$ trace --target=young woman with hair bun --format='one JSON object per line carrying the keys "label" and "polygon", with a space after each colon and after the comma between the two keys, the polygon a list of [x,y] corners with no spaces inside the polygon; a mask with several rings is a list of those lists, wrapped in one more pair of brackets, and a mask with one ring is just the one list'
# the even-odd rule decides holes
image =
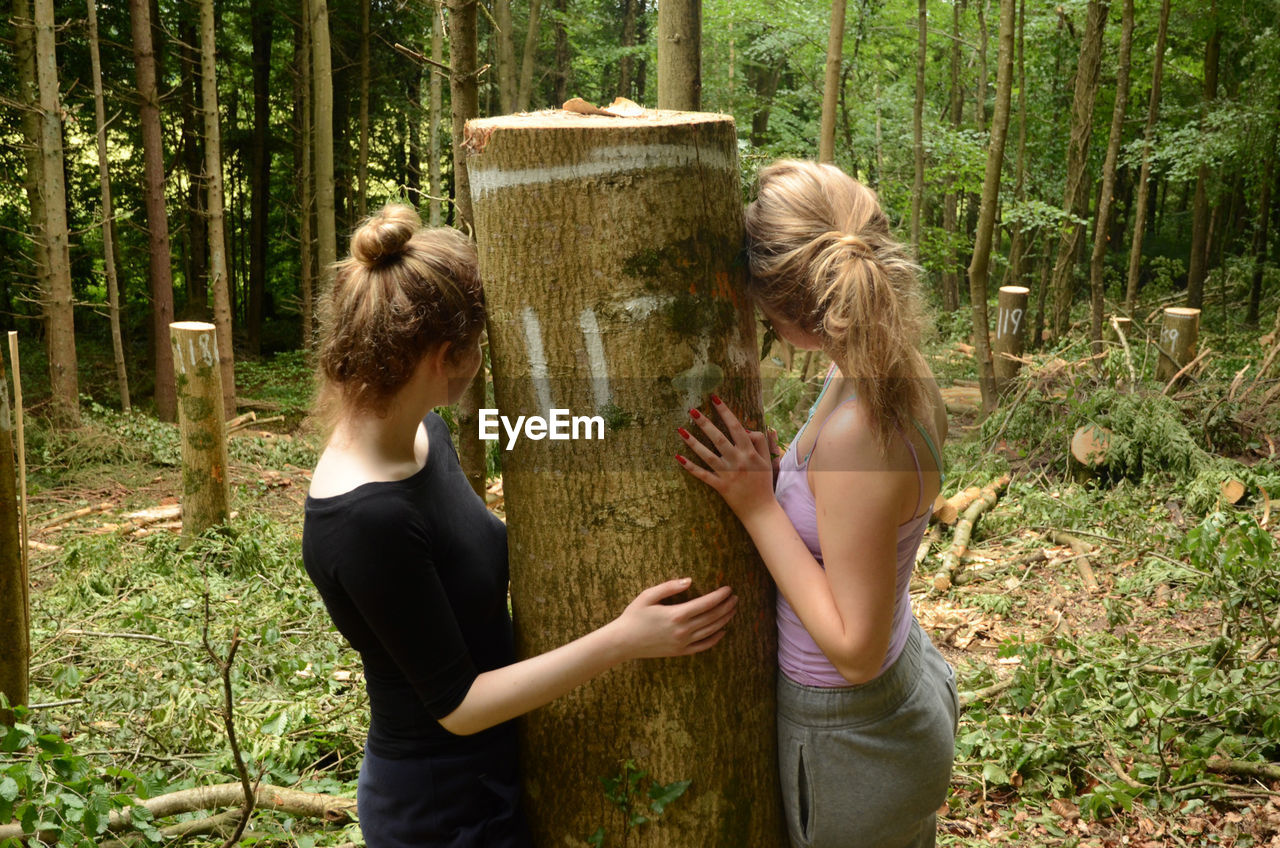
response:
{"label": "young woman with hair bun", "polygon": [[681,428],[680,435],[700,464],[677,454],[680,465],[721,494],[749,531],[778,588],[778,747],[788,831],[794,848],[934,846],[937,808],[945,801],[953,758],[958,704],[953,672],[913,618],[909,593],[914,557],[942,482],[941,444],[947,432],[945,408],[918,344],[923,324],[917,267],[893,234],[873,192],[832,165],[781,160],[760,172],[758,196],[746,212],[749,294],[782,338],[799,348],[827,352],[834,365],[806,423],[778,462],[775,486],[767,436],[746,430],[718,396],[711,396],[719,427],[696,409],[689,411],[705,442]]}
{"label": "young woman with hair bun", "polygon": [[369,848],[522,848],[530,843],[520,807],[514,719],[628,659],[696,654],[718,643],[737,603],[727,586],[681,604],[662,603],[690,586],[684,578],[645,589],[610,624],[544,654],[516,663],[507,600],[508,569],[505,527],[473,492],[459,465],[446,423],[431,409],[455,403],[482,363],[478,341],[485,314],[474,246],[453,229],[424,229],[411,207],[390,204],[360,225],[322,303],[318,410],[330,431],[306,500],[302,547],[304,564],[336,626],[362,656],[372,718],[358,784],[360,823]]}

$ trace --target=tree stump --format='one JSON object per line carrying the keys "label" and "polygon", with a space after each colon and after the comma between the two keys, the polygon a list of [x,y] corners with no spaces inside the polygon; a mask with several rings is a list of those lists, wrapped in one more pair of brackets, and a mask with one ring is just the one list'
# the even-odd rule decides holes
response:
{"label": "tree stump", "polygon": [[[10,704],[27,704],[28,693],[30,645],[29,638],[29,581],[22,556],[19,523],[19,507],[14,460],[13,434],[7,384],[4,378],[4,356],[0,350],[0,692],[6,696]],[[0,709],[0,723],[12,723],[12,713]]]}
{"label": "tree stump", "polygon": [[1200,309],[1177,307],[1169,307],[1164,309],[1163,323],[1160,335],[1159,354],[1156,374],[1157,380],[1164,381],[1170,380],[1178,371],[1195,357],[1197,348]]}
{"label": "tree stump", "polygon": [[170,325],[175,367],[182,463],[182,522],[184,535],[197,535],[211,527],[225,524],[228,520],[230,496],[227,451],[219,356],[213,324],[198,322],[175,322]]}
{"label": "tree stump", "polygon": [[1003,355],[1021,356],[1024,346],[1026,308],[1028,303],[1029,289],[1021,286],[1002,286],[999,290],[996,332],[993,344],[995,374],[998,381],[1006,382],[1015,378],[1022,364]]}
{"label": "tree stump", "polygon": [[[675,434],[695,405],[713,417],[707,393],[717,392],[750,428],[762,427],[754,326],[737,259],[743,235],[734,123],[728,116],[658,111],[622,118],[553,111],[470,121],[467,144],[496,399],[503,416],[542,415],[552,408],[603,419],[603,439],[566,441],[519,439],[503,458],[517,652],[525,657],[549,650],[608,622],[644,587],[672,577],[691,576],[694,595],[728,583],[740,597],[738,614],[725,639],[707,654],[620,666],[526,718],[522,736],[525,788],[536,845],[577,845],[603,827],[609,844],[622,844],[628,825],[619,806],[606,800],[601,780],[622,775],[627,760],[661,784],[690,779],[691,788],[656,821],[626,834],[631,846],[761,846],[784,844],[775,759],[775,632],[773,588],[749,538],[718,495],[677,467],[673,457],[682,447]],[[632,812],[650,814],[646,797]]]}
{"label": "tree stump", "polygon": [[1110,449],[1112,434],[1105,428],[1091,423],[1077,428],[1070,441],[1070,465],[1073,477],[1082,482],[1091,478],[1106,462],[1107,454]]}

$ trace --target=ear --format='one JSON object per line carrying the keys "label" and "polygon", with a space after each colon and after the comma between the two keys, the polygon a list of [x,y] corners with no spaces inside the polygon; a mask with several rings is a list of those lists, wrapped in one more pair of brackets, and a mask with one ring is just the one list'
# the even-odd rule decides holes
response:
{"label": "ear", "polygon": [[432,375],[446,375],[451,362],[451,356],[453,348],[453,342],[445,341],[428,350],[423,356],[420,366],[427,369]]}

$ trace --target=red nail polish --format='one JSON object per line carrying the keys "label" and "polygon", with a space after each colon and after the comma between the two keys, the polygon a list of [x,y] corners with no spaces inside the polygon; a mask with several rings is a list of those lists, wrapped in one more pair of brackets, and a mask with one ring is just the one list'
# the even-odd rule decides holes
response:
{"label": "red nail polish", "polygon": [[723,402],[717,395],[713,393],[710,397],[713,403],[720,406]]}
{"label": "red nail polish", "polygon": [[678,462],[682,465],[687,465],[688,461],[684,456],[677,454],[676,453],[675,457]]}
{"label": "red nail polish", "polygon": [[682,427],[678,427],[677,430],[680,436],[685,439],[691,438],[689,432]]}
{"label": "red nail polish", "polygon": [[690,417],[696,420],[700,418],[701,416],[700,412],[695,408],[689,410]]}

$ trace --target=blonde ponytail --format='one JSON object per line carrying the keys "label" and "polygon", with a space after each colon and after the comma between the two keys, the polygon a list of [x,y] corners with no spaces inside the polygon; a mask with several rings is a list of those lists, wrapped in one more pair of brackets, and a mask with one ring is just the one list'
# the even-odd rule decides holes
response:
{"label": "blonde ponytail", "polygon": [[874,193],[833,166],[785,159],[761,171],[759,195],[746,212],[751,296],[771,313],[823,339],[825,349],[853,385],[870,418],[882,447],[887,448],[896,430],[927,413],[929,370],[918,348],[924,320],[918,285],[919,268],[895,238]]}

